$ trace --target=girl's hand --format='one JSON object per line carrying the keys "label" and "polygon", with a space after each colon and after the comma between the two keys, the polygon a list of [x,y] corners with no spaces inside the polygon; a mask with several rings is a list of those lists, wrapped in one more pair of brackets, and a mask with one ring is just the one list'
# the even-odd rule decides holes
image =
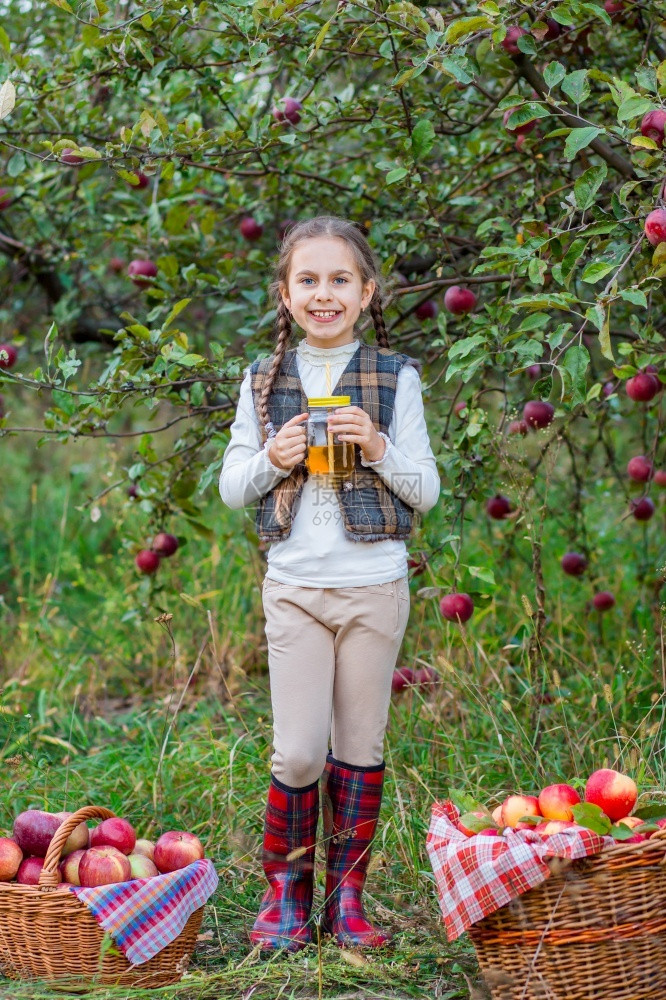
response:
{"label": "girl's hand", "polygon": [[268,451],[269,460],[276,466],[284,470],[290,470],[305,459],[306,451],[306,431],[303,421],[307,419],[309,413],[305,412],[297,415],[286,422],[277,433]]}
{"label": "girl's hand", "polygon": [[343,409],[334,411],[328,418],[328,426],[330,430],[337,434],[340,440],[349,441],[360,446],[364,459],[371,462],[377,461],[383,457],[386,446],[385,441],[380,437],[373,424],[368,413],[356,406],[350,406]]}

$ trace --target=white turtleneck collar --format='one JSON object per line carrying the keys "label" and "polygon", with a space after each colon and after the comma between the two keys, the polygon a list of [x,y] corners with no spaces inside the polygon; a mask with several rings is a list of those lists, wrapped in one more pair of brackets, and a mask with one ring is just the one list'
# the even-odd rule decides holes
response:
{"label": "white turtleneck collar", "polygon": [[342,362],[347,362],[360,346],[360,339],[354,339],[351,343],[329,348],[323,348],[309,345],[304,337],[298,344],[296,349],[299,357],[303,360],[314,366],[325,366],[327,362],[330,364],[334,364]]}

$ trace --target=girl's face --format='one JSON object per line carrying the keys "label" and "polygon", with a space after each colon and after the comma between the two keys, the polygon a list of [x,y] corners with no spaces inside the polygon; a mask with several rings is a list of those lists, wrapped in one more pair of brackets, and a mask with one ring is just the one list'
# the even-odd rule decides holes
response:
{"label": "girl's face", "polygon": [[353,342],[354,326],[362,310],[368,306],[375,289],[375,282],[371,279],[364,285],[351,248],[342,238],[314,237],[299,244],[293,251],[287,284],[281,284],[280,291],[283,301],[292,314],[296,323],[305,331],[307,344],[318,347],[335,347]]}

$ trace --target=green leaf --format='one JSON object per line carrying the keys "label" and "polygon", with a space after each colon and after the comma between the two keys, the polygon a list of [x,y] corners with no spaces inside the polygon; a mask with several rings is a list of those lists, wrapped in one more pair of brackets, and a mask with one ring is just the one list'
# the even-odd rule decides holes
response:
{"label": "green leaf", "polygon": [[574,101],[577,106],[581,104],[589,96],[590,90],[587,68],[569,73],[561,84],[561,90]]}
{"label": "green leaf", "polygon": [[574,345],[567,350],[563,358],[561,372],[566,372],[565,384],[571,393],[574,406],[585,401],[586,393],[586,375],[590,360],[589,351],[583,345]]}
{"label": "green leaf", "polygon": [[48,0],[52,5],[64,10],[69,13],[73,13],[72,9],[69,3],[65,0]]}
{"label": "green leaf", "polygon": [[476,17],[462,18],[450,24],[446,32],[445,39],[446,43],[453,44],[467,35],[486,29],[491,29],[494,27],[493,23],[488,17],[482,16],[474,16]]}
{"label": "green leaf", "polygon": [[[646,803],[635,809],[632,814],[644,820],[654,820],[666,818],[666,803],[659,803],[653,802],[651,803]],[[666,63],[661,64],[666,67]]]}
{"label": "green leaf", "polygon": [[565,143],[564,152],[566,161],[571,161],[575,158],[576,154],[589,145],[603,130],[596,127],[585,127],[572,129]]}
{"label": "green leaf", "polygon": [[477,578],[493,586],[494,586],[496,582],[493,570],[489,567],[466,566],[471,577]]}
{"label": "green leaf", "polygon": [[549,89],[551,89],[559,83],[563,79],[566,74],[566,69],[559,61],[553,61],[548,63],[543,72],[544,79]]}
{"label": "green leaf", "polygon": [[392,184],[404,178],[410,172],[405,168],[397,168],[388,172],[385,180],[387,185]]}
{"label": "green leaf", "polygon": [[538,104],[532,103],[528,103],[517,108],[511,114],[507,120],[507,126],[512,129],[528,123],[542,118],[549,117],[549,111]]}
{"label": "green leaf", "polygon": [[611,825],[610,834],[616,841],[625,841],[632,837],[636,831],[623,824],[616,825]]}
{"label": "green leaf", "polygon": [[611,825],[611,821],[603,812],[599,806],[591,803],[580,803],[572,807],[571,810],[574,820],[577,824],[587,828],[601,835],[606,835],[610,833]]}
{"label": "green leaf", "polygon": [[476,811],[487,811],[485,806],[472,797],[469,793],[461,789],[449,788],[448,793],[448,797],[459,810],[462,813]]}
{"label": "green leaf", "polygon": [[335,15],[324,24],[316,35],[313,47],[308,56],[306,63],[317,53],[327,34],[336,15]]}
{"label": "green leaf", "polygon": [[422,119],[413,127],[411,138],[411,147],[415,159],[419,159],[428,154],[432,148],[435,140],[435,132],[431,121],[427,119]]}
{"label": "green leaf", "polygon": [[10,40],[8,35],[4,28],[0,25],[0,46],[8,55],[10,52]]}
{"label": "green leaf", "polygon": [[588,283],[594,283],[600,280],[617,267],[616,262],[593,261],[585,268],[581,276],[582,280]]}
{"label": "green leaf", "polygon": [[654,108],[654,100],[638,96],[631,96],[622,102],[617,113],[617,118],[618,122],[623,122],[644,114]]}
{"label": "green leaf", "polygon": [[186,307],[191,302],[191,298],[184,298],[186,299],[179,300],[172,308],[162,325],[162,330],[166,330],[167,328],[173,321]]}
{"label": "green leaf", "polygon": [[574,186],[574,195],[576,204],[580,211],[585,211],[591,207],[595,202],[595,197],[600,187],[607,175],[607,166],[605,162],[589,168],[582,173],[576,180]]}
{"label": "green leaf", "polygon": [[628,301],[635,305],[647,308],[647,299],[645,293],[641,290],[637,288],[627,288],[629,289],[624,289],[619,292],[619,297],[626,301]]}
{"label": "green leaf", "polygon": [[496,829],[497,826],[489,814],[480,817],[474,812],[464,812],[459,819],[459,823],[463,825],[474,833],[478,833],[489,828]]}

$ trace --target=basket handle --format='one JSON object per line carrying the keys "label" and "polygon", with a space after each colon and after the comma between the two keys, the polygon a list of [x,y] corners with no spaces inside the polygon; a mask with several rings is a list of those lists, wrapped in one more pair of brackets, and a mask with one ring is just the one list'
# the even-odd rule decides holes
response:
{"label": "basket handle", "polygon": [[39,877],[39,887],[46,887],[58,886],[59,880],[58,865],[60,861],[61,852],[69,836],[80,823],[88,819],[96,818],[103,819],[111,818],[115,816],[113,812],[105,807],[87,806],[76,811],[68,818],[64,820],[52,838],[47,851],[44,865]]}

